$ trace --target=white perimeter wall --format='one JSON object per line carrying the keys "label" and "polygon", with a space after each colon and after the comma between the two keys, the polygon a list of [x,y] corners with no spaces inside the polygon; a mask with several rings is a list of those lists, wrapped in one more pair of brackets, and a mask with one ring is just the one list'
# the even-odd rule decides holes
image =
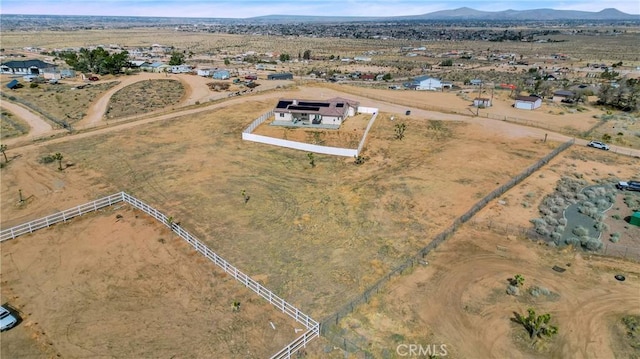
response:
{"label": "white perimeter wall", "polygon": [[274,138],[266,136],[258,135],[252,133],[258,126],[274,115],[273,111],[267,112],[252,122],[242,133],[242,139],[244,140],[288,148],[317,153],[340,156],[351,157],[358,156],[364,145],[367,135],[377,116],[378,109],[370,107],[358,107],[358,113],[369,113],[373,114],[357,149],[351,149],[316,145],[293,141]]}

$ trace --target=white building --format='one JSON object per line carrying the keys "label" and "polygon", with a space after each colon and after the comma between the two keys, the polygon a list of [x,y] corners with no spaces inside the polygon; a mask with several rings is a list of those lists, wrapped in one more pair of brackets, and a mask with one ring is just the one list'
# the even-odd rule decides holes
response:
{"label": "white building", "polygon": [[424,90],[437,91],[442,90],[443,84],[441,80],[427,76],[421,76],[414,79],[413,84],[416,90]]}

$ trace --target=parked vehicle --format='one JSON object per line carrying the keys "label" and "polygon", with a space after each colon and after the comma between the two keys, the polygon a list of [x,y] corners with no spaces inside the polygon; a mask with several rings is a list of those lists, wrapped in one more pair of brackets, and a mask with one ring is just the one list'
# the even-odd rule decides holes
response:
{"label": "parked vehicle", "polygon": [[100,79],[96,76],[92,76],[87,79],[90,81],[97,81]]}
{"label": "parked vehicle", "polygon": [[591,147],[604,150],[608,150],[610,149],[608,145],[602,142],[598,141],[592,141],[587,144],[588,147]]}
{"label": "parked vehicle", "polygon": [[638,191],[640,191],[640,181],[631,181],[623,182],[625,181],[620,181],[616,186],[619,190]]}
{"label": "parked vehicle", "polygon": [[17,318],[11,314],[11,312],[3,306],[0,306],[0,331],[4,331],[7,330],[11,328],[17,324]]}

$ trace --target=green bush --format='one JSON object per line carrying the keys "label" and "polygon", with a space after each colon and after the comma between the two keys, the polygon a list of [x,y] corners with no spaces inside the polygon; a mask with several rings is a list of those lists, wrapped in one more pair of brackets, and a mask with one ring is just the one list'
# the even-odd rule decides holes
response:
{"label": "green bush", "polygon": [[583,237],[588,235],[589,233],[588,229],[584,227],[580,226],[576,226],[572,231],[573,234],[579,237]]}

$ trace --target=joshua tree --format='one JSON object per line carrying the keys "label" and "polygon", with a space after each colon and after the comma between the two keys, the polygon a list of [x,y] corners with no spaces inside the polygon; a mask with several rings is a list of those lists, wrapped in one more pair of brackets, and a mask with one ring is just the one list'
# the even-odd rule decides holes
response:
{"label": "joshua tree", "polygon": [[7,149],[7,145],[5,144],[0,144],[0,151],[3,155],[6,163],[8,162],[8,160],[7,156],[5,152]]}
{"label": "joshua tree", "polygon": [[528,332],[532,340],[538,338],[547,337],[551,337],[558,333],[558,328],[555,326],[549,324],[552,315],[548,314],[549,313],[537,316],[534,309],[529,308],[527,317],[523,316],[518,313],[514,313],[516,322],[524,326]]}
{"label": "joshua tree", "polygon": [[314,154],[312,153],[308,153],[307,156],[309,159],[309,164],[313,167],[315,167],[315,163]]}
{"label": "joshua tree", "polygon": [[58,161],[58,170],[62,171],[63,170],[62,165],[62,161],[64,157],[61,153],[57,152],[59,153],[55,153],[52,157],[53,159]]}
{"label": "joshua tree", "polygon": [[233,312],[239,312],[240,308],[240,302],[238,301],[234,301],[232,305],[232,308]]}
{"label": "joshua tree", "polygon": [[406,125],[403,123],[399,123],[395,125],[395,138],[399,140],[402,140],[404,137],[404,133],[406,129]]}
{"label": "joshua tree", "polygon": [[513,284],[516,286],[521,287],[523,284],[525,280],[525,279],[522,275],[518,274],[516,274],[513,279]]}
{"label": "joshua tree", "polygon": [[246,191],[243,189],[241,192],[242,197],[243,195],[244,202],[245,204],[249,201],[250,197],[251,196],[247,195]]}

